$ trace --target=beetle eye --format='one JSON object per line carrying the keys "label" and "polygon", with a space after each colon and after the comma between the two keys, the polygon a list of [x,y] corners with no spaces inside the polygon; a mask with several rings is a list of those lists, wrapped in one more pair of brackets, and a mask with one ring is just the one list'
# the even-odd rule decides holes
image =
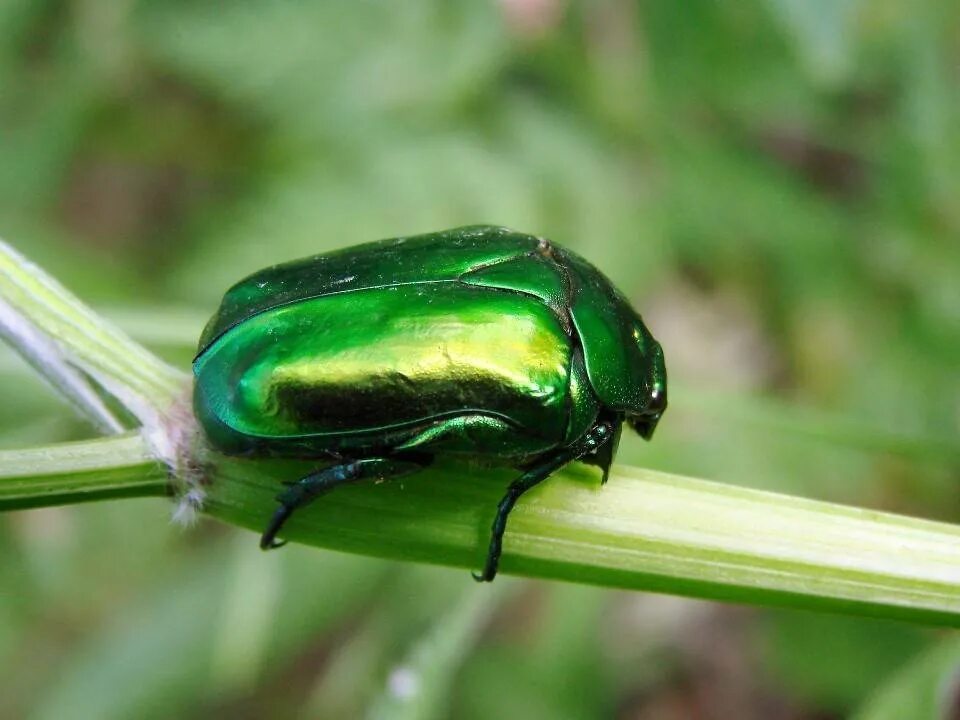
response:
{"label": "beetle eye", "polygon": [[659,385],[654,387],[650,394],[650,400],[647,410],[649,414],[659,416],[664,412],[667,406],[667,398],[665,388]]}

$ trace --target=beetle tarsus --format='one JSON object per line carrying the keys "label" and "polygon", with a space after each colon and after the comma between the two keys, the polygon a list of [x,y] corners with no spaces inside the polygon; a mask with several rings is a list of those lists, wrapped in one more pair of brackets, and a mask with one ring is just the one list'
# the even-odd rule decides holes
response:
{"label": "beetle tarsus", "polygon": [[286,541],[275,541],[276,536],[295,510],[310,504],[318,497],[339,486],[366,480],[379,481],[404,475],[421,469],[429,462],[428,458],[418,454],[410,454],[403,457],[384,458],[370,458],[342,463],[325,468],[289,483],[283,483],[288,487],[276,497],[280,504],[260,540],[260,547],[265,550],[281,547]]}
{"label": "beetle tarsus", "polygon": [[276,536],[292,513],[294,509],[282,503],[275,512],[268,526],[262,535],[260,542],[261,549],[265,550],[276,549],[285,545],[287,541],[277,541]]}

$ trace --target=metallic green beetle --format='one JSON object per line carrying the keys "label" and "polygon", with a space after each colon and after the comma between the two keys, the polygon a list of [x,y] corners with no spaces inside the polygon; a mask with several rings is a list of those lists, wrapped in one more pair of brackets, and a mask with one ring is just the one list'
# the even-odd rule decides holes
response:
{"label": "metallic green beetle", "polygon": [[477,457],[513,466],[522,471],[499,504],[484,571],[475,578],[489,582],[496,574],[507,517],[520,495],[575,459],[602,467],[605,482],[624,420],[648,440],[666,407],[666,374],[661,348],[623,296],[598,270],[578,256],[540,238],[497,227],[471,226],[422,236],[384,240],[268,268],[233,285],[203,332],[194,364],[196,413],[211,443],[223,453],[256,457],[316,458],[328,465],[288,486],[277,498],[280,505],[260,541],[264,549],[280,546],[275,537],[292,512],[335,486],[367,479],[387,479],[422,469],[438,455]]}

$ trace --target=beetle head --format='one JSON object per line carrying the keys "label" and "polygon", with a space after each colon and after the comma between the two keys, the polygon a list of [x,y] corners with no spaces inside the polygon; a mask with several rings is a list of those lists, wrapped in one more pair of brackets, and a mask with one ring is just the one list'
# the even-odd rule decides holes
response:
{"label": "beetle head", "polygon": [[667,394],[666,371],[662,348],[659,344],[651,339],[652,343],[651,362],[648,374],[648,401],[646,406],[641,412],[628,415],[627,420],[628,424],[642,437],[647,440],[651,439],[658,423],[667,407]]}

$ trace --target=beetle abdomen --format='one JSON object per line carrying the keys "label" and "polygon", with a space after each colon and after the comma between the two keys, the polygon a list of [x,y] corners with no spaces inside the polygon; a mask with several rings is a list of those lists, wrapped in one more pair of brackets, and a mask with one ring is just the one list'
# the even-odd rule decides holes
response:
{"label": "beetle abdomen", "polygon": [[[350,445],[369,434],[410,427],[410,443],[448,443],[459,452],[497,452],[486,441],[511,426],[525,451],[546,449],[563,441],[568,417],[570,342],[556,315],[537,298],[510,291],[471,287],[455,281],[437,281],[367,289],[312,298],[268,310],[228,330],[197,358],[197,414],[214,419],[222,431],[210,438],[234,452],[269,442],[274,452],[283,453],[281,440],[296,440],[287,455]],[[502,429],[485,433],[491,423]]]}

